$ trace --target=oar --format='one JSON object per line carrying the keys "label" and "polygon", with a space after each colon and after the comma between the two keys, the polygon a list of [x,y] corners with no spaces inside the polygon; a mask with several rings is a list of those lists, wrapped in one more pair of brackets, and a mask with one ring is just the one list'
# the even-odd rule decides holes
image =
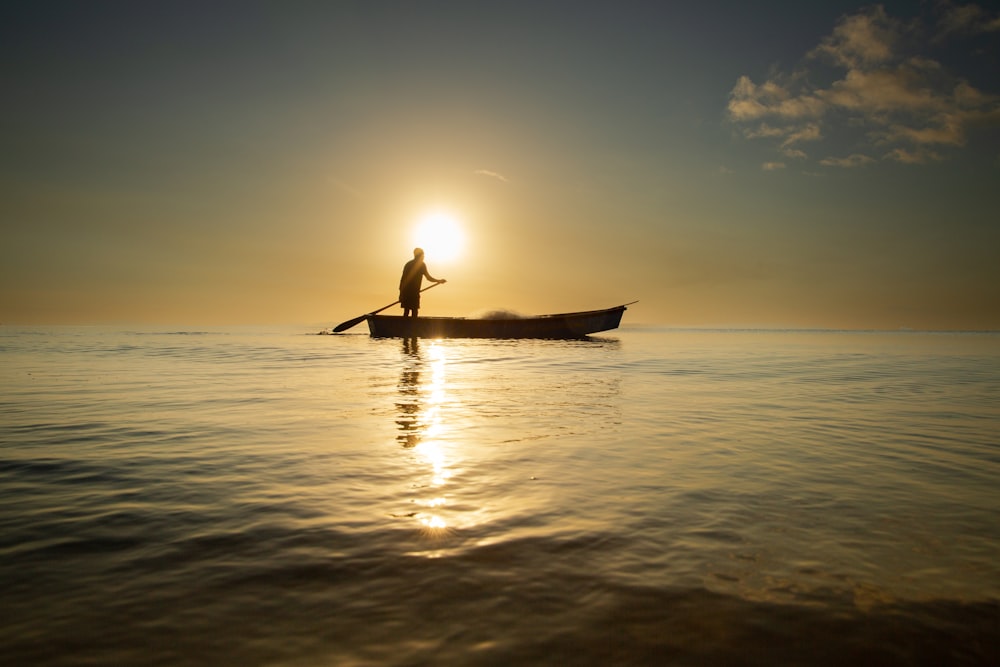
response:
{"label": "oar", "polygon": [[[400,301],[398,300],[379,309],[344,322],[336,326],[332,331],[336,333],[342,332],[355,326],[369,317],[400,303]],[[440,282],[436,282],[420,290],[422,292],[430,289],[440,284]]]}

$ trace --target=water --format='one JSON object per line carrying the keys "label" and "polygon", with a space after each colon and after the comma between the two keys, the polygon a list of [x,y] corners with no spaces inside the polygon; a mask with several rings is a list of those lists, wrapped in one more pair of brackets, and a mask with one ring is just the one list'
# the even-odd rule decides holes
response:
{"label": "water", "polygon": [[628,328],[583,341],[376,341],[365,335],[315,336],[298,329],[190,331],[0,327],[0,664],[27,665],[795,664],[999,664],[1000,648],[1000,335],[986,334],[684,331]]}

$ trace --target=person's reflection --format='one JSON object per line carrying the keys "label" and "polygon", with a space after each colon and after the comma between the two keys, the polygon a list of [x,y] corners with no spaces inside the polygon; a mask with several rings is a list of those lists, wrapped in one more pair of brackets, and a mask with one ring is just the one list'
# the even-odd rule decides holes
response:
{"label": "person's reflection", "polygon": [[398,416],[396,421],[400,431],[396,438],[404,448],[412,448],[419,444],[423,427],[420,421],[421,404],[420,399],[420,375],[424,361],[420,354],[418,338],[404,338],[402,342],[402,348],[404,363],[399,384],[399,397],[397,401]]}

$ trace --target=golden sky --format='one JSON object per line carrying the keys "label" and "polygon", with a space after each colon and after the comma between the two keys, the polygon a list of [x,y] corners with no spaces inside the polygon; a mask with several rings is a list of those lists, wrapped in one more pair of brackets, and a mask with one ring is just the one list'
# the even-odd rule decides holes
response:
{"label": "golden sky", "polygon": [[0,32],[5,97],[1,114],[0,323],[145,323],[186,324],[277,323],[330,325],[391,303],[419,221],[434,211],[453,217],[465,235],[464,251],[450,262],[427,249],[430,272],[449,281],[425,296],[421,315],[460,315],[501,307],[528,314],[602,308],[638,299],[626,321],[681,326],[1000,329],[1000,13],[975,4],[731,3],[501,3],[491,7],[474,3],[23,3],[6,11]]}

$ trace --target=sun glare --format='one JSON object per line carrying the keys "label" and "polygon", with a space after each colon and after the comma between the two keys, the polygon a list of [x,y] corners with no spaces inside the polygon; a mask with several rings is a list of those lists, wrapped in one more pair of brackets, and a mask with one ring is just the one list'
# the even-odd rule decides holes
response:
{"label": "sun glare", "polygon": [[461,256],[464,245],[464,236],[458,221],[451,215],[441,212],[433,212],[424,216],[418,221],[414,235],[415,245],[424,249],[428,262],[449,262],[457,259]]}

